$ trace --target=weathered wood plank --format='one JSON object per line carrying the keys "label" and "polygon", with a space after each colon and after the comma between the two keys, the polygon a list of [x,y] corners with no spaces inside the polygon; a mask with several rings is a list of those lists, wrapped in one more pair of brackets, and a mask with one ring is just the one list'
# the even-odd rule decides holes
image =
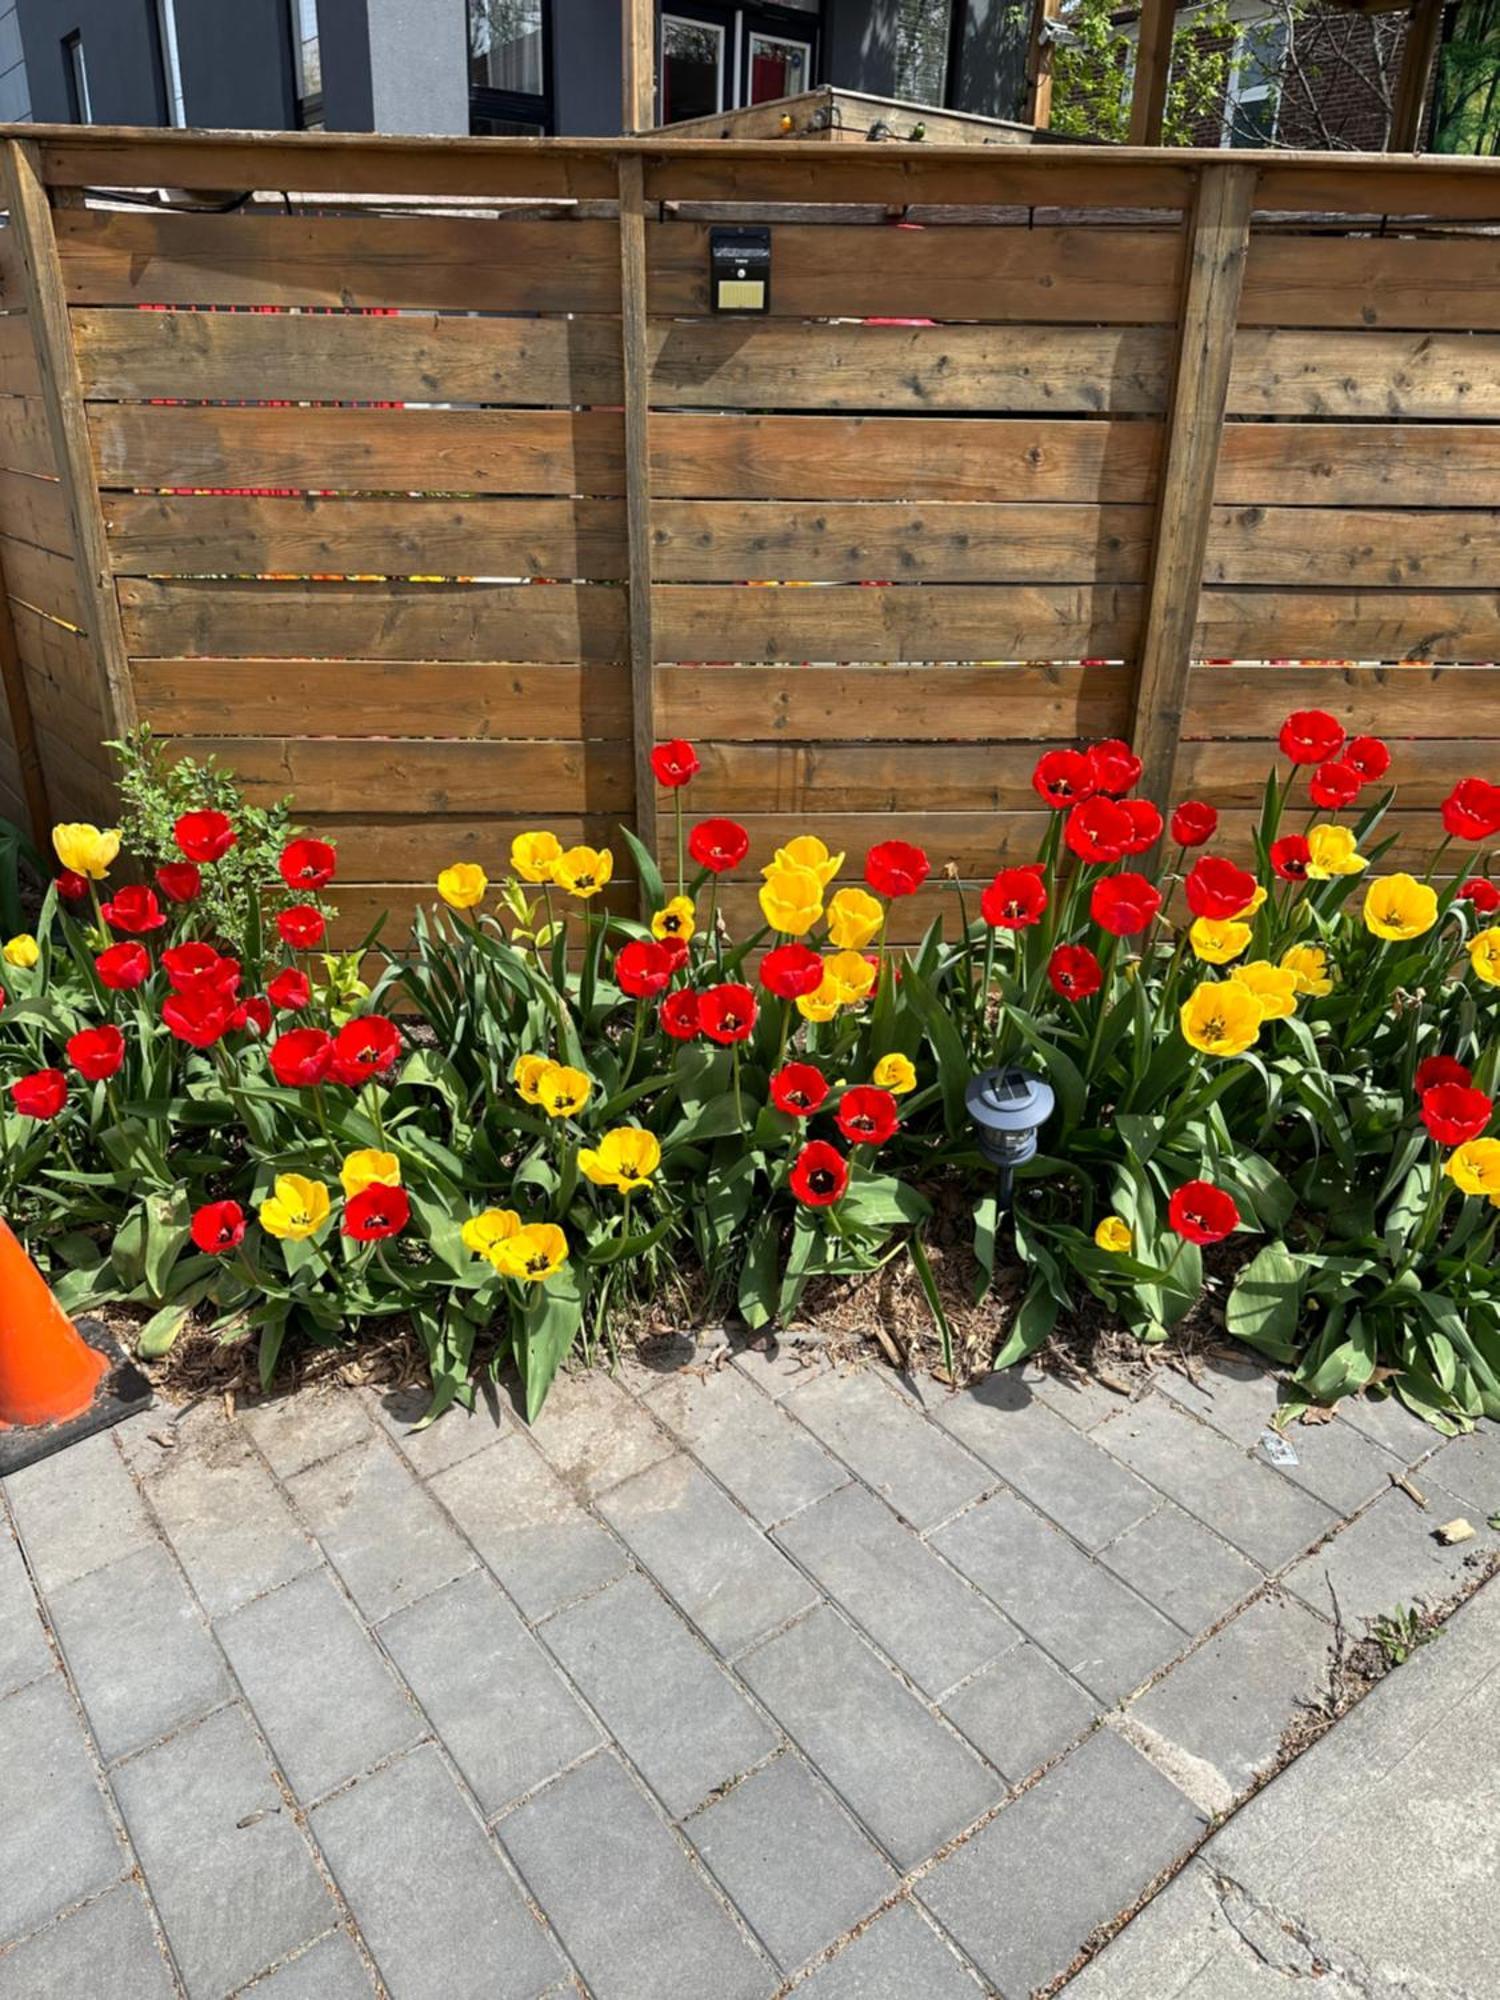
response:
{"label": "weathered wood plank", "polygon": [[180,407],[92,404],[88,410],[101,486],[241,487],[446,493],[618,494],[623,491],[623,419],[613,411],[483,411]]}
{"label": "weathered wood plank", "polygon": [[[330,496],[279,498],[106,492],[102,504],[116,574],[223,574],[494,576],[612,580],[625,577],[623,505],[617,500]],[[5,476],[0,474],[0,524],[8,524]]]}
{"label": "weathered wood plank", "polygon": [[1429,510],[1220,506],[1212,509],[1204,574],[1208,583],[1247,585],[1274,584],[1409,588],[1482,587],[1500,578],[1500,509],[1468,508]]}
{"label": "weathered wood plank", "polygon": [[[1465,739],[1417,739],[1393,745],[1394,759],[1391,780],[1397,783],[1400,803],[1407,812],[1426,821],[1426,850],[1430,855],[1441,838],[1441,826],[1433,810],[1448,794],[1459,777],[1475,771],[1494,780],[1500,773],[1500,758],[1490,746],[1479,752]],[[1184,745],[1178,773],[1183,791],[1224,805],[1255,807],[1263,791],[1265,776],[1278,754],[1273,740],[1258,744],[1245,741],[1199,742]],[[1463,717],[1454,717],[1454,727],[1463,727]]]}
{"label": "weathered wood plank", "polygon": [[1125,670],[1113,667],[948,667],[790,668],[730,666],[657,669],[658,705],[663,735],[726,741],[811,743],[868,740],[872,734],[895,734],[909,742],[1049,740],[1119,736],[1126,725],[1130,688]]}
{"label": "weathered wood plank", "polygon": [[795,504],[761,501],[656,501],[651,511],[655,574],[660,581],[707,581],[773,576],[840,582],[875,580],[938,582],[1141,582],[1153,524],[1145,505],[1116,506],[876,502]]}
{"label": "weathered wood plank", "polygon": [[0,470],[0,530],[14,537],[58,554],[70,553],[70,536],[66,502],[56,479]]}
{"label": "weathered wood plank", "polygon": [[56,465],[44,405],[40,397],[0,395],[0,466],[17,472],[45,477],[56,476]]}
{"label": "weathered wood plank", "polygon": [[[1456,726],[1474,740],[1500,737],[1500,667],[1404,665],[1373,667],[1349,666],[1195,668],[1191,679],[1183,733],[1191,738],[1272,739],[1287,714],[1299,709],[1320,708],[1335,714],[1351,734],[1367,733],[1392,738],[1432,736],[1450,737]],[[1404,746],[1396,747],[1397,779]]]}
{"label": "weathered wood plank", "polygon": [[0,533],[0,562],[10,596],[52,617],[81,628],[86,616],[79,592],[76,569],[71,556],[60,555]]}
{"label": "weathered wood plank", "polygon": [[[654,672],[655,649],[650,492],[649,366],[646,319],[646,243],[648,224],[640,157],[622,155],[619,166],[619,222],[626,507],[628,555],[627,640],[632,709],[636,834],[644,846],[654,851],[657,837],[657,786],[651,759],[656,739]],[[634,0],[626,33],[628,65],[638,61],[630,52],[649,7],[646,0]],[[633,79],[638,98],[632,104],[627,77],[627,118],[640,109],[641,78]],[[644,87],[647,109],[651,94],[649,81]],[[654,25],[647,46],[654,46]]]}
{"label": "weathered wood plank", "polygon": [[72,320],[86,395],[92,399],[141,400],[156,398],[339,401],[386,400],[533,406],[620,403],[621,385],[618,323],[603,318],[532,319],[405,314],[389,317],[343,312],[264,314],[199,312],[142,313],[138,308],[74,308]]}
{"label": "weathered wood plank", "polygon": [[29,315],[20,311],[0,313],[0,394],[8,396],[37,396],[40,392],[40,380],[34,347],[34,337]]}
{"label": "weathered wood plank", "polygon": [[[624,656],[624,592],[614,585],[255,583],[121,578],[117,589],[132,656],[231,658],[259,657],[557,662],[621,660]],[[351,713],[357,712],[358,688],[350,686]]]}
{"label": "weathered wood plank", "polygon": [[1500,590],[1470,590],[1441,593],[1394,590],[1233,590],[1214,587],[1203,590],[1194,642],[1195,655],[1213,658],[1347,658],[1369,660],[1489,661],[1500,655]]}
{"label": "weathered wood plank", "polygon": [[1370,330],[1308,330],[1242,327],[1237,331],[1227,407],[1235,415],[1358,417],[1395,422],[1423,419],[1467,420],[1500,418],[1500,335]]}
{"label": "weathered wood plank", "polygon": [[1251,241],[1240,317],[1246,326],[1316,327],[1461,328],[1492,330],[1500,327],[1500,259],[1495,258],[1493,241],[1462,237],[1310,236],[1259,234]]}
{"label": "weathered wood plank", "polygon": [[1138,638],[1143,591],[1137,586],[1089,585],[764,588],[729,585],[658,585],[654,592],[656,653],[659,660],[853,661],[994,660],[1117,658],[1132,651]]}
{"label": "weathered wood plank", "polygon": [[8,580],[0,573],[0,816],[27,830],[39,847],[47,841],[52,818],[48,789],[37,737],[36,719],[24,663],[21,657],[8,592]]}
{"label": "weathered wood plank", "polygon": [[1231,422],[1224,429],[1214,499],[1222,504],[1343,506],[1484,507],[1500,506],[1500,426],[1369,424],[1267,424]]}
{"label": "weathered wood plank", "polygon": [[652,425],[652,491],[659,498],[797,499],[1142,502],[1152,497],[1161,430],[1157,421],[880,417],[716,416],[658,414]]}

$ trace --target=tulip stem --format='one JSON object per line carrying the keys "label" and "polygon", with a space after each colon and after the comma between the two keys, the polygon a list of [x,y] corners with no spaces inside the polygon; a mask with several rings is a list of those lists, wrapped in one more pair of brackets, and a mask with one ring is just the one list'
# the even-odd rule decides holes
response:
{"label": "tulip stem", "polygon": [[731,1046],[731,1066],[732,1084],[736,1113],[736,1122],[739,1127],[743,1129],[744,1119],[740,1080],[739,1057],[739,1045],[736,1043]]}
{"label": "tulip stem", "polygon": [[1091,1079],[1102,1039],[1104,1022],[1111,1007],[1113,975],[1121,941],[1117,934],[1112,934],[1103,962],[1098,1011],[1090,1042],[1085,1071],[1085,1079]]}
{"label": "tulip stem", "polygon": [[682,896],[685,892],[685,854],[682,797],[682,788],[678,784],[673,791],[675,821],[677,868],[677,895]]}
{"label": "tulip stem", "polygon": [[634,1020],[627,1057],[622,1077],[622,1088],[628,1086],[632,1078],[641,1040],[645,1008],[644,998],[638,996],[636,1000]]}
{"label": "tulip stem", "polygon": [[368,1088],[369,1106],[372,1120],[377,1134],[378,1142],[382,1150],[389,1150],[379,1102],[379,1086],[372,1081]]}

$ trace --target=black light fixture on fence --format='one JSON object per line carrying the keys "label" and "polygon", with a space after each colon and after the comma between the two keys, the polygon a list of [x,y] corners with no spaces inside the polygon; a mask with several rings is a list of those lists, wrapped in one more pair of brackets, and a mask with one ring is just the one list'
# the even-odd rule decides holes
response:
{"label": "black light fixture on fence", "polygon": [[976,1128],[981,1153],[998,1169],[998,1212],[1003,1216],[1011,1204],[1014,1169],[1037,1153],[1039,1131],[1053,1111],[1056,1094],[1043,1078],[1013,1065],[982,1072],[971,1079],[965,1090],[965,1105]]}

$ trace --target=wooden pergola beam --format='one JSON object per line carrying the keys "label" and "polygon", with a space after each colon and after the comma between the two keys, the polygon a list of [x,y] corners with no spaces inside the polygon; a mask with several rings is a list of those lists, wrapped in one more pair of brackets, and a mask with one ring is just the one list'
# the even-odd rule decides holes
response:
{"label": "wooden pergola beam", "polygon": [[1176,0],[1143,0],[1140,14],[1130,116],[1129,144],[1141,146],[1161,145],[1176,12]]}
{"label": "wooden pergola beam", "polygon": [[1052,75],[1054,46],[1046,32],[1046,23],[1056,19],[1060,12],[1061,0],[1034,0],[1032,14],[1027,73],[1028,93],[1025,121],[1038,129],[1050,129],[1053,79]]}
{"label": "wooden pergola beam", "polygon": [[656,0],[622,0],[622,131],[627,134],[647,132],[656,125],[655,100]]}
{"label": "wooden pergola beam", "polygon": [[1418,0],[1409,18],[1392,114],[1388,151],[1415,152],[1420,139],[1422,114],[1441,32],[1445,0]]}

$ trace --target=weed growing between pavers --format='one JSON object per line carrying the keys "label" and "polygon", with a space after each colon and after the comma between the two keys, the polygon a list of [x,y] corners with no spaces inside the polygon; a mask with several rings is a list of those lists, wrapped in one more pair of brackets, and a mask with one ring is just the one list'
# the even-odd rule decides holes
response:
{"label": "weed growing between pavers", "polygon": [[[1106,1363],[1217,1322],[1287,1367],[1304,1407],[1378,1385],[1449,1431],[1500,1413],[1500,1292],[1492,1257],[1500,1190],[1500,1136],[1493,1136],[1500,892],[1487,873],[1500,824],[1500,787],[1465,776],[1441,806],[1442,840],[1420,876],[1396,865],[1386,745],[1309,710],[1289,716],[1243,861],[1218,850],[1215,806],[1138,798],[1139,761],[1119,742],[1042,754],[1033,783],[1050,816],[1039,856],[967,888],[942,859],[895,837],[869,849],[856,884],[843,854],[805,833],[761,863],[743,826],[683,811],[700,762],[688,743],[659,745],[652,764],[673,805],[669,864],[621,834],[649,919],[625,915],[613,850],[519,834],[498,889],[479,858],[455,859],[408,937],[329,938],[336,850],[291,828],[288,810],[250,812],[226,774],[132,746],[124,832],[65,824],[36,929],[5,945],[3,1197],[69,1307],[122,1302],[146,1312],[141,1347],[161,1353],[190,1321],[252,1346],[264,1382],[283,1353],[410,1328],[428,1362],[436,1408],[470,1392],[475,1372],[515,1367],[533,1416],[565,1357],[609,1350],[645,1316],[733,1316],[768,1331],[848,1284],[892,1360],[929,1357],[953,1381],[1093,1330]],[[996,1176],[970,1117],[975,1077],[1019,1067],[1042,1076],[1040,1150]]]}

